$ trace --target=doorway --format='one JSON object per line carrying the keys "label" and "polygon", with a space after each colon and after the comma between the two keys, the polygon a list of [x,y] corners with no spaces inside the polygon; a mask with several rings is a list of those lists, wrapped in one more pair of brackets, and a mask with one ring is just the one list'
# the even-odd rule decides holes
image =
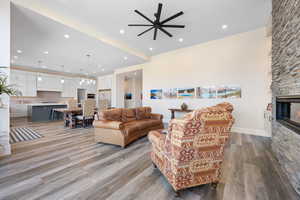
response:
{"label": "doorway", "polygon": [[117,107],[124,108],[133,108],[140,107],[142,106],[142,102],[143,96],[142,97],[143,89],[143,81],[142,70],[134,70],[136,71],[125,72],[127,73],[118,74],[117,79]]}

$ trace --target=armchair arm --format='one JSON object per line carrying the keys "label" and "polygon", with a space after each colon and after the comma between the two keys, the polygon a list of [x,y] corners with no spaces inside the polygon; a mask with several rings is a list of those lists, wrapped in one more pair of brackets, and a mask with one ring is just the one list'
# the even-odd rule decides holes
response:
{"label": "armchair arm", "polygon": [[163,115],[159,114],[157,114],[151,113],[150,115],[151,119],[162,120],[163,119]]}
{"label": "armchair arm", "polygon": [[169,124],[168,132],[171,133],[173,129],[174,130],[179,130],[179,131],[183,130],[185,125],[187,122],[187,120],[183,119],[172,119]]}
{"label": "armchair arm", "polygon": [[149,140],[153,145],[155,147],[162,151],[164,150],[164,146],[166,137],[166,135],[160,132],[155,130],[156,131],[152,131],[148,134],[148,138]]}
{"label": "armchair arm", "polygon": [[117,121],[100,120],[99,120],[95,120],[93,123],[93,126],[96,128],[104,128],[109,129],[120,130],[122,127],[123,122]]}

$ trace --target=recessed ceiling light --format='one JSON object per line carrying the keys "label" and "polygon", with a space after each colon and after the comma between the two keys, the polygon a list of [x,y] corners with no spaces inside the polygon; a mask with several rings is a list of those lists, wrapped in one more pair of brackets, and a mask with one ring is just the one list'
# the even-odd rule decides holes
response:
{"label": "recessed ceiling light", "polygon": [[49,54],[49,52],[47,51],[45,51],[44,54]]}
{"label": "recessed ceiling light", "polygon": [[228,28],[228,25],[224,24],[223,26],[222,24],[222,29],[224,30]]}
{"label": "recessed ceiling light", "polygon": [[128,60],[128,56],[127,58],[125,55],[124,60]]}
{"label": "recessed ceiling light", "polygon": [[153,48],[151,47],[148,49],[151,51],[153,51]]}
{"label": "recessed ceiling light", "polygon": [[69,38],[71,37],[67,34],[65,34],[64,37],[68,39]]}
{"label": "recessed ceiling light", "polygon": [[14,56],[14,59],[18,59],[18,56]]}
{"label": "recessed ceiling light", "polygon": [[17,50],[17,53],[21,54],[22,52],[22,50]]}
{"label": "recessed ceiling light", "polygon": [[183,42],[183,38],[179,38],[178,40],[179,42]]}
{"label": "recessed ceiling light", "polygon": [[103,69],[102,67],[102,71],[105,71],[104,67]]}
{"label": "recessed ceiling light", "polygon": [[122,28],[120,31],[120,34],[124,34],[125,32],[124,28],[123,30]]}
{"label": "recessed ceiling light", "polygon": [[14,60],[11,60],[11,63],[14,63]]}

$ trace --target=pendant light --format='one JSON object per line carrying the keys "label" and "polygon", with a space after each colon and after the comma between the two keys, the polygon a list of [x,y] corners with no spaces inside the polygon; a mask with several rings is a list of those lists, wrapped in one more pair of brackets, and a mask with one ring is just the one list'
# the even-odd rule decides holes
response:
{"label": "pendant light", "polygon": [[[38,75],[37,79],[40,83],[42,80],[42,78],[39,72]],[[40,69],[42,61],[39,60],[38,62],[38,66]]]}
{"label": "pendant light", "polygon": [[[84,83],[84,79],[82,78],[79,83],[81,85]],[[80,74],[82,74],[83,69],[80,69]]]}
{"label": "pendant light", "polygon": [[[61,82],[61,84],[64,84],[65,82],[64,77],[62,77]],[[64,65],[60,66],[62,67],[62,71],[64,74]]]}
{"label": "pendant light", "polygon": [[[89,75],[88,70],[90,68],[91,64],[90,60],[91,56],[91,54],[87,54],[86,57],[87,55],[87,63],[88,65],[86,71],[87,71],[86,73],[87,79]],[[91,82],[90,83],[90,79],[89,80],[88,78],[87,83],[89,86]]]}

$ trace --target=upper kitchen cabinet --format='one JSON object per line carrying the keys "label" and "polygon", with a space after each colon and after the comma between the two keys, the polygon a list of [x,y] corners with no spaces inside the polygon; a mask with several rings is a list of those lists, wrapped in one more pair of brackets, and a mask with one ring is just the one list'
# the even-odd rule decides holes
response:
{"label": "upper kitchen cabinet", "polygon": [[11,70],[10,83],[11,85],[12,83],[13,87],[17,89],[19,93],[19,95],[29,97],[35,97],[37,94],[36,90],[37,88],[36,73],[21,71]]}
{"label": "upper kitchen cabinet", "polygon": [[63,90],[63,84],[61,82],[61,77],[53,75],[47,74],[38,74],[37,83],[37,90],[40,91],[51,91],[62,92]]}
{"label": "upper kitchen cabinet", "polygon": [[111,75],[108,75],[100,77],[98,79],[98,90],[108,89],[112,89],[113,76]]}
{"label": "upper kitchen cabinet", "polygon": [[37,82],[36,73],[28,72],[27,71],[26,80],[25,95],[23,96],[33,97],[37,96]]}
{"label": "upper kitchen cabinet", "polygon": [[63,86],[62,97],[68,97],[77,98],[77,84],[78,86],[77,79],[75,78],[65,78],[64,81]]}

